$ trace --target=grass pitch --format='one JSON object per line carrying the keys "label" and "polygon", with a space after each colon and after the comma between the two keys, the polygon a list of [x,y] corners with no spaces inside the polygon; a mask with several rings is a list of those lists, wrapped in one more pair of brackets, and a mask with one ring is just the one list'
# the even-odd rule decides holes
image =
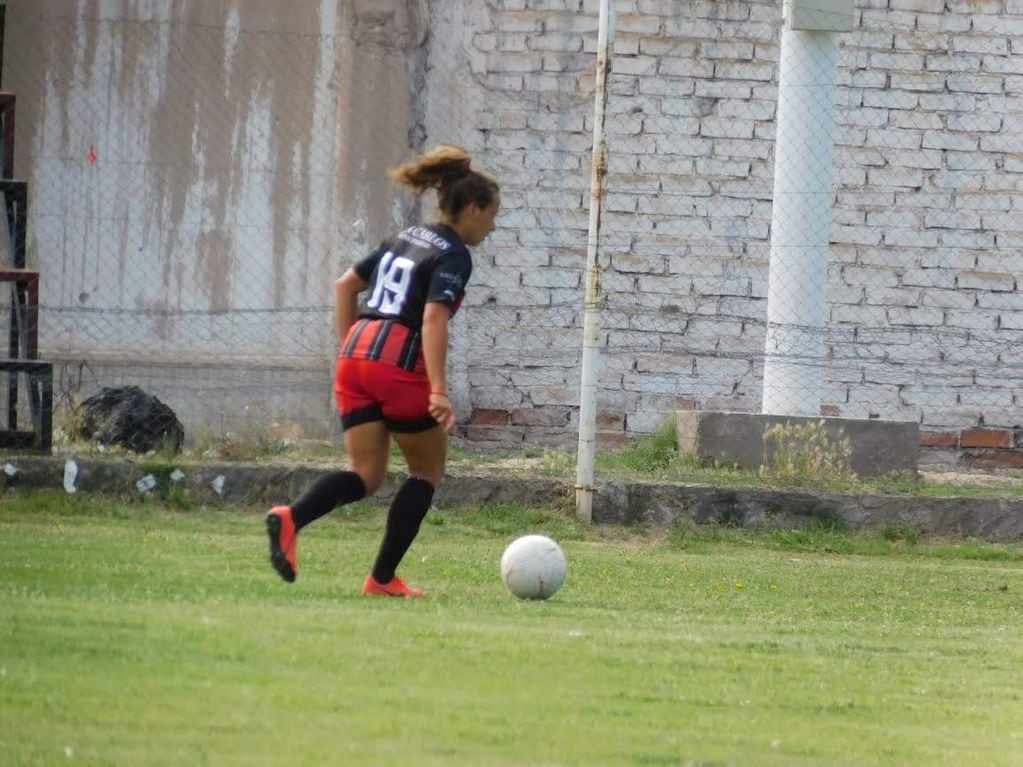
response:
{"label": "grass pitch", "polygon": [[[918,540],[895,529],[867,537],[826,529],[772,534],[688,527],[669,533],[584,527],[555,512],[496,506],[431,514],[400,572],[430,593],[426,600],[365,599],[357,593],[380,538],[382,512],[364,504],[322,520],[301,535],[299,582],[284,584],[269,567],[261,513],[198,509],[38,492],[0,493],[0,753],[4,764],[395,764],[440,765],[910,764],[1011,765],[1023,763],[1023,547]],[[498,578],[500,553],[513,536],[542,531],[559,540],[570,562],[566,586],[546,604],[511,598]]]}

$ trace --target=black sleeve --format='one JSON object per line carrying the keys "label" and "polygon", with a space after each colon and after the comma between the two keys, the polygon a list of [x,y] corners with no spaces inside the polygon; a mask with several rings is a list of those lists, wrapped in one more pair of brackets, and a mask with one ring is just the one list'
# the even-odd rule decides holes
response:
{"label": "black sleeve", "polygon": [[389,240],[384,240],[376,249],[367,256],[355,263],[353,267],[358,276],[365,282],[369,282],[378,263],[383,254],[387,251],[389,244]]}
{"label": "black sleeve", "polygon": [[459,250],[442,254],[438,258],[432,274],[426,299],[427,302],[440,302],[456,307],[460,301],[472,271],[471,257],[467,251]]}

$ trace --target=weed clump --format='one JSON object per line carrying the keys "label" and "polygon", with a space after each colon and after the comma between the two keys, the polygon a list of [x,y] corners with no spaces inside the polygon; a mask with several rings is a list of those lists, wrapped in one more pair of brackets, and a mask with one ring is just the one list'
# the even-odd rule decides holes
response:
{"label": "weed clump", "polygon": [[760,471],[761,476],[782,479],[826,478],[830,480],[854,481],[856,476],[851,467],[851,444],[840,428],[836,440],[832,439],[825,426],[825,421],[821,420],[803,425],[777,424],[765,430],[763,437],[764,449],[764,459]]}

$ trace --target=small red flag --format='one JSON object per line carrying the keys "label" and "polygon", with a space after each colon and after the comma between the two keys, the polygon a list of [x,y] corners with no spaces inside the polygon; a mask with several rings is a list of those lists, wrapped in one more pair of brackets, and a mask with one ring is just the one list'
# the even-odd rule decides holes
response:
{"label": "small red flag", "polygon": [[95,164],[98,158],[94,145],[90,144],[88,153],[87,157],[89,164]]}

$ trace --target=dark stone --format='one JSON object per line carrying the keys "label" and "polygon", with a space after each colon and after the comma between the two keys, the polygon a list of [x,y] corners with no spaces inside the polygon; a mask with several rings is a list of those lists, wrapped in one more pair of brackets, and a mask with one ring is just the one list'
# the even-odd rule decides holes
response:
{"label": "dark stone", "polygon": [[88,398],[80,406],[82,425],[78,436],[108,445],[119,445],[138,454],[169,447],[175,452],[180,451],[185,431],[173,410],[158,399],[135,386],[117,388],[104,387],[99,393]]}

